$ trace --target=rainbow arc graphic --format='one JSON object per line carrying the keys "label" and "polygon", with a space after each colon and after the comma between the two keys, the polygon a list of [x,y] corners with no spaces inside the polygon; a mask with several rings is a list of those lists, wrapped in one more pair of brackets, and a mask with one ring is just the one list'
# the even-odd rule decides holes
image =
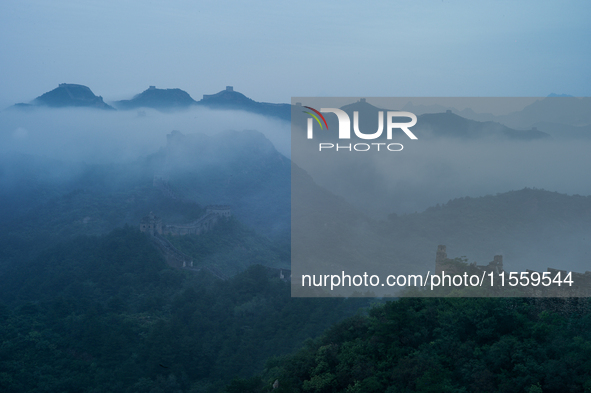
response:
{"label": "rainbow arc graphic", "polygon": [[322,130],[323,128],[323,126],[318,117],[319,116],[322,120],[328,131],[328,126],[326,121],[324,117],[320,112],[313,108],[308,106],[303,106],[308,109],[309,109],[314,112],[314,113],[307,111],[302,111],[305,113],[310,115],[317,121],[321,128]]}

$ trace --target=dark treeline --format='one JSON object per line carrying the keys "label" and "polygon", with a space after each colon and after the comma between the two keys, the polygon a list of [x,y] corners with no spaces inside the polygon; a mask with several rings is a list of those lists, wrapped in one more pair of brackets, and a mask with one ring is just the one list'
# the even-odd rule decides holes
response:
{"label": "dark treeline", "polygon": [[[146,235],[129,226],[99,237],[81,236],[45,250],[36,257],[4,271],[0,279],[0,392],[270,392],[278,380],[277,392],[583,392],[591,390],[591,306],[587,299],[459,298],[407,298],[370,307],[366,315],[357,311],[368,304],[367,299],[292,299],[289,284],[279,279],[275,271],[256,265],[224,282],[207,273],[173,269],[167,266]],[[212,242],[223,249],[228,231],[237,235],[246,230],[229,221],[194,244],[196,253],[207,254]],[[246,247],[253,238],[237,236]],[[182,243],[191,244],[189,236]]]}
{"label": "dark treeline", "polygon": [[355,316],[332,327],[316,340],[307,342],[304,348],[289,356],[270,359],[262,376],[235,380],[227,387],[226,392],[268,392],[276,380],[279,387],[272,392],[361,392],[365,393],[378,392],[585,392],[591,391],[591,318],[588,299],[466,298],[405,298],[372,308],[367,316]]}
{"label": "dark treeline", "polygon": [[317,336],[332,324],[356,313],[368,301],[351,299],[291,299],[289,284],[279,279],[271,270],[256,264],[227,281],[221,281],[207,273],[178,270],[168,267],[145,235],[134,228],[127,227],[99,237],[81,236],[43,251],[37,257],[5,271],[0,279],[0,392],[218,392],[235,377],[247,378],[262,371],[266,358],[295,351],[307,339]]}

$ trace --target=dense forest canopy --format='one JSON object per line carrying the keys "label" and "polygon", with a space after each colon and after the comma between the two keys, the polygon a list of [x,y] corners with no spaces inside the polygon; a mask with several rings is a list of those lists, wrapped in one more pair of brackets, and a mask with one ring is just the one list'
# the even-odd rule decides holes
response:
{"label": "dense forest canopy", "polygon": [[264,373],[258,377],[234,380],[225,392],[266,392],[272,390],[272,384],[277,380],[279,387],[272,392],[389,392],[587,392],[591,390],[591,304],[588,299],[463,298],[449,299],[405,298],[371,308],[367,316],[357,315],[333,326],[317,339],[307,342],[305,346],[294,354],[269,360]]}
{"label": "dense forest canopy", "polygon": [[247,377],[262,370],[267,357],[296,350],[306,339],[315,337],[335,322],[355,313],[369,303],[363,299],[291,299],[289,284],[281,280],[272,270],[256,264],[225,282],[205,272],[183,271],[169,267],[144,233],[135,228],[125,227],[99,237],[83,236],[50,248],[37,257],[3,275],[0,296],[0,390],[4,392],[38,392],[71,391],[100,392],[218,391],[235,376]]}

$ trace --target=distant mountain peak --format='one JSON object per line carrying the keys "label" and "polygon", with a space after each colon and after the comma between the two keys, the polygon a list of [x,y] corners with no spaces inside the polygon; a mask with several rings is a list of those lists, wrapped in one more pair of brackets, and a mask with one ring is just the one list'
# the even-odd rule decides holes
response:
{"label": "distant mountain peak", "polygon": [[255,105],[259,103],[247,97],[243,94],[233,90],[233,86],[226,86],[225,90],[219,92],[211,95],[204,94],[200,104],[211,106],[246,105]]}
{"label": "distant mountain peak", "polygon": [[58,87],[38,97],[30,103],[33,106],[66,107],[90,107],[112,110],[115,109],[104,102],[102,97],[94,94],[89,87],[82,85],[76,84],[60,83]]}
{"label": "distant mountain peak", "polygon": [[260,114],[267,116],[272,116],[280,118],[287,121],[291,120],[291,106],[288,104],[277,104],[254,101],[243,94],[234,90],[233,86],[226,86],[225,90],[210,95],[204,94],[202,99],[197,104],[218,109],[228,109],[243,110]]}
{"label": "distant mountain peak", "polygon": [[159,89],[152,85],[147,89],[141,93],[136,95],[130,100],[122,100],[114,103],[117,108],[122,109],[133,109],[143,107],[158,109],[164,109],[185,108],[197,103],[187,92],[178,88],[166,89]]}
{"label": "distant mountain peak", "polygon": [[383,109],[376,107],[373,105],[367,102],[366,98],[360,98],[359,100],[353,103],[345,105],[340,108],[341,109],[347,112],[357,111],[361,112],[366,111],[373,111],[371,112],[383,111]]}
{"label": "distant mountain peak", "polygon": [[[273,116],[289,122],[291,118],[291,105],[274,103],[258,102],[234,90],[233,86],[228,86],[223,90],[214,94],[204,94],[200,101],[196,101],[185,91],[178,88],[161,89],[151,84],[147,89],[128,100],[114,101],[113,105],[118,109],[125,110],[140,108],[151,108],[163,111],[188,108],[195,104],[216,109],[241,110],[267,116]],[[38,97],[29,103],[17,103],[10,108],[29,110],[39,106],[56,107],[92,107],[112,110],[116,109],[104,102],[102,96],[97,96],[86,86],[77,84],[61,83],[58,87]]]}

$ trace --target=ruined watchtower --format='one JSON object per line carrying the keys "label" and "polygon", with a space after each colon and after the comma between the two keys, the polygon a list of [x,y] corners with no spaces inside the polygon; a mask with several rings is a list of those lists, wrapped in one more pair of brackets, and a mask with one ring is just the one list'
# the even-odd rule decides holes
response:
{"label": "ruined watchtower", "polygon": [[154,215],[152,211],[148,216],[143,217],[140,223],[140,231],[149,233],[152,237],[155,233],[162,234],[162,219]]}

